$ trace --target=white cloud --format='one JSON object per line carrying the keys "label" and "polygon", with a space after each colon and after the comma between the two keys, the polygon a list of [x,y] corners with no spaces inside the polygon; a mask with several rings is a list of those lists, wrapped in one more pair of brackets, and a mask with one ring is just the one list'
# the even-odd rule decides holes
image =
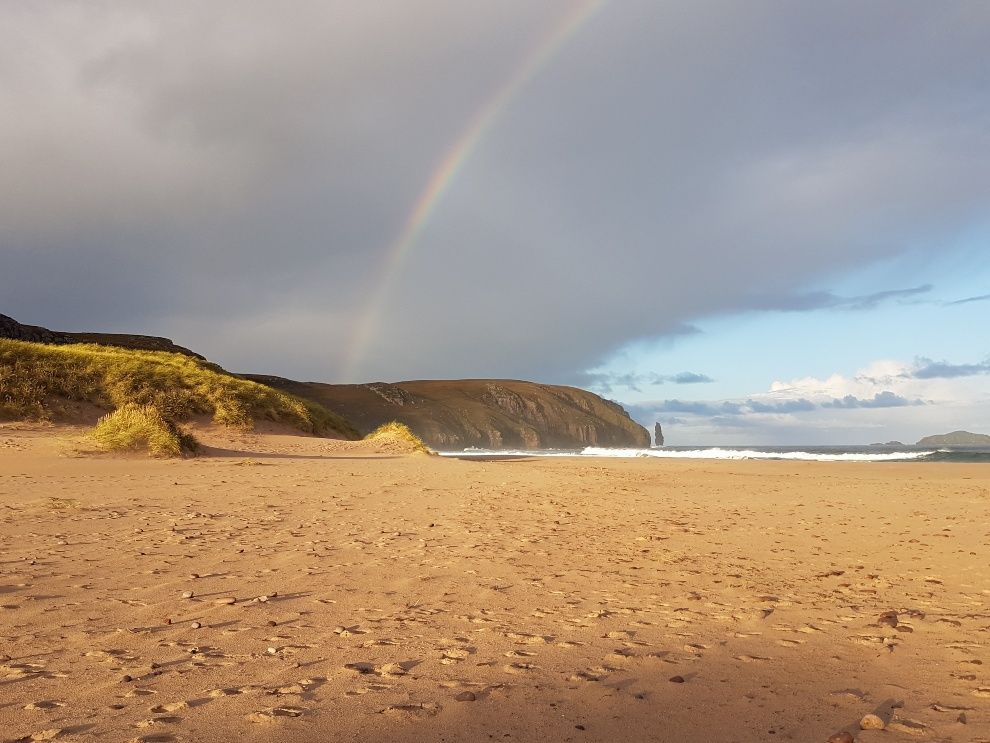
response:
{"label": "white cloud", "polygon": [[773,381],[768,390],[732,400],[702,401],[665,400],[642,403],[632,407],[634,417],[647,424],[656,419],[664,423],[674,415],[679,418],[677,425],[666,427],[670,444],[846,444],[896,440],[911,443],[925,435],[959,429],[987,432],[990,427],[990,379],[986,375],[946,378],[916,378],[915,373],[926,364],[925,358],[912,362],[888,359],[874,361],[851,375],[836,373],[824,378],[810,377]]}

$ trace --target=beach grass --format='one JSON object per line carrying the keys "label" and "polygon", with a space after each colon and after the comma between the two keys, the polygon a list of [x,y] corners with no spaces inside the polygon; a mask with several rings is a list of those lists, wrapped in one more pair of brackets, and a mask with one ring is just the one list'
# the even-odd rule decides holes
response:
{"label": "beach grass", "polygon": [[178,353],[137,350],[90,344],[48,345],[0,338],[0,418],[12,420],[53,420],[66,411],[65,401],[90,403],[107,411],[114,411],[128,405],[154,407],[164,420],[175,423],[200,415],[209,415],[214,423],[251,430],[258,421],[270,421],[288,425],[306,433],[356,439],[360,435],[346,420],[317,404],[231,374],[214,364]]}
{"label": "beach grass", "polygon": [[436,454],[406,425],[395,420],[381,425],[365,437],[365,440],[383,442],[397,442],[405,448],[415,452],[420,452],[432,455]]}
{"label": "beach grass", "polygon": [[194,437],[169,420],[154,405],[139,405],[132,403],[127,403],[116,410],[101,418],[90,435],[91,439],[101,448],[107,451],[134,451],[145,449],[154,457],[177,457],[189,453],[194,453],[199,446]]}

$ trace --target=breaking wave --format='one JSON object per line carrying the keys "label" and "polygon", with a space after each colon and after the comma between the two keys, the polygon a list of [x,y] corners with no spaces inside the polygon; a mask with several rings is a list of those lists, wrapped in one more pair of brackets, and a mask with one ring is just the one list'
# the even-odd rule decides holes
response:
{"label": "breaking wave", "polygon": [[896,462],[901,461],[990,463],[990,448],[956,449],[897,449],[870,447],[760,447],[747,448],[715,447],[620,448],[587,447],[583,449],[515,450],[494,450],[473,448],[461,451],[440,452],[442,456],[470,459],[504,459],[538,457],[646,458],[724,460],[779,460],[835,462]]}

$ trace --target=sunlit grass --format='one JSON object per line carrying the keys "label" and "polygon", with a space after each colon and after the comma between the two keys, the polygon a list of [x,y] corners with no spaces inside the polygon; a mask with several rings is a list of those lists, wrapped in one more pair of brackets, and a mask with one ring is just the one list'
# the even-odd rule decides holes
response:
{"label": "sunlit grass", "polygon": [[231,375],[216,365],[177,353],[134,350],[91,344],[47,345],[0,338],[0,419],[25,420],[53,420],[65,411],[65,401],[88,402],[111,412],[126,405],[153,406],[167,422],[180,422],[198,415],[209,415],[215,423],[249,429],[259,420],[286,424],[307,433],[358,438],[358,433],[346,420],[316,404],[260,384]]}
{"label": "sunlit grass", "polygon": [[193,436],[183,431],[173,422],[165,418],[157,408],[152,405],[139,405],[132,403],[128,403],[101,418],[90,436],[99,447],[107,451],[135,451],[145,449],[154,457],[177,457],[187,453],[195,453],[198,445]]}
{"label": "sunlit grass", "polygon": [[393,421],[381,425],[364,438],[369,441],[392,442],[397,442],[412,451],[430,454],[436,454],[419,437],[414,434],[408,426],[399,422]]}

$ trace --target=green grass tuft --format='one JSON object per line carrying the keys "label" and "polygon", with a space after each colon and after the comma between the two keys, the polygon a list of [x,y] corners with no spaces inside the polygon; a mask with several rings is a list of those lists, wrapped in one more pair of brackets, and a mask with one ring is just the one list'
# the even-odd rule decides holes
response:
{"label": "green grass tuft", "polygon": [[158,409],[151,405],[140,405],[128,403],[101,418],[90,436],[102,449],[109,451],[134,451],[145,448],[152,456],[163,457],[177,457],[187,453],[194,453],[197,448],[196,440],[162,415]]}
{"label": "green grass tuft", "polygon": [[392,421],[381,425],[364,438],[369,441],[388,442],[395,442],[412,451],[425,453],[431,455],[435,454],[407,425],[396,421]]}
{"label": "green grass tuft", "polygon": [[166,421],[184,421],[196,415],[209,415],[215,423],[249,429],[258,421],[266,420],[289,425],[307,433],[355,439],[360,435],[347,421],[319,405],[226,372],[214,364],[177,353],[137,350],[90,344],[48,345],[0,338],[0,419],[51,420],[63,414],[65,401],[88,402],[109,411],[128,405],[153,406]]}

